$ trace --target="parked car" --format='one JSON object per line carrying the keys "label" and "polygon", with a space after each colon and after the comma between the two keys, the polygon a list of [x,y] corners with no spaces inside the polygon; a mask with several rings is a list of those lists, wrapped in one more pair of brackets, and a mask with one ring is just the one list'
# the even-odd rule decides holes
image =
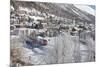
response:
{"label": "parked car", "polygon": [[28,47],[29,45],[29,48],[39,47],[44,46],[48,45],[47,44],[47,40],[42,38],[36,38],[34,39],[28,39],[25,41],[27,45]]}

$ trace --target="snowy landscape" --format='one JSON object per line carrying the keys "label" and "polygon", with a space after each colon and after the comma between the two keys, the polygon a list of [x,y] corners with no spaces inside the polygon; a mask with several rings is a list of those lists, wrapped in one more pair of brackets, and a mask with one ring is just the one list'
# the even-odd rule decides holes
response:
{"label": "snowy landscape", "polygon": [[40,2],[22,1],[17,1],[11,0],[10,3],[10,61],[11,67],[17,67],[18,65],[25,66],[41,65],[48,64],[53,64],[70,63],[89,62],[94,62],[95,60],[95,9],[89,6],[95,6],[93,5],[86,5],[59,3],[54,3]]}

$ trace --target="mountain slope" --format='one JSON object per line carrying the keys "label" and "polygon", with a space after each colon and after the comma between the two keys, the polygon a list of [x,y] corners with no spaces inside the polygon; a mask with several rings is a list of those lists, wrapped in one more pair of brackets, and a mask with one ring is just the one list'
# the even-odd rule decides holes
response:
{"label": "mountain slope", "polygon": [[18,9],[18,7],[25,7],[29,9],[33,9],[33,8],[41,12],[48,13],[61,17],[71,19],[76,19],[78,21],[82,21],[90,23],[93,23],[94,25],[95,21],[95,16],[92,14],[82,10],[82,9],[77,8],[79,7],[75,7],[80,5],[65,4],[61,3],[51,3],[37,2],[27,2],[21,1],[23,2],[19,1],[13,1],[13,3],[11,2],[12,5],[14,5],[15,8]]}

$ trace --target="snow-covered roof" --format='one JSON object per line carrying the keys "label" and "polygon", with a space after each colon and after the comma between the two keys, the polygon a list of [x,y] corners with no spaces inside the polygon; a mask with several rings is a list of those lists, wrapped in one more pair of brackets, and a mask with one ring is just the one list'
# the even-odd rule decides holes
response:
{"label": "snow-covered roof", "polygon": [[19,10],[29,12],[31,12],[31,10],[27,8],[19,7]]}
{"label": "snow-covered roof", "polygon": [[34,19],[35,20],[44,20],[44,18],[43,17],[35,16],[29,16],[29,17]]}
{"label": "snow-covered roof", "polygon": [[76,7],[82,10],[95,16],[95,10],[87,5],[73,5]]}

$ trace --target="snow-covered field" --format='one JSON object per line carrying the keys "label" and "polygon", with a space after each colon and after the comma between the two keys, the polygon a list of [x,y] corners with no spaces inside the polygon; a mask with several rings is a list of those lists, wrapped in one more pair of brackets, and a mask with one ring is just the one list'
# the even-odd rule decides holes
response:
{"label": "snow-covered field", "polygon": [[[86,62],[93,61],[95,60],[90,58],[93,58],[94,54],[93,53],[94,49],[92,50],[91,50],[94,46],[95,48],[94,43],[91,43],[94,41],[88,40],[87,43],[89,44],[83,44],[80,42],[78,37],[73,37],[67,33],[63,32],[62,34],[56,37],[50,37],[50,38],[48,37],[44,38],[48,40],[48,45],[46,46],[41,47],[37,48],[36,47],[32,49],[30,49],[26,47],[25,46],[24,48],[25,44],[21,42],[20,43],[16,42],[18,43],[13,44],[11,42],[11,46],[15,46],[16,49],[19,49],[19,52],[22,54],[17,56],[21,59],[19,60],[22,61],[26,64],[24,65],[32,65],[47,64],[61,63],[65,63],[80,62]],[[16,46],[15,44],[16,44],[18,45]],[[22,46],[20,45],[23,44]],[[91,42],[88,42],[89,41]],[[18,46],[19,45],[21,46]]]}

